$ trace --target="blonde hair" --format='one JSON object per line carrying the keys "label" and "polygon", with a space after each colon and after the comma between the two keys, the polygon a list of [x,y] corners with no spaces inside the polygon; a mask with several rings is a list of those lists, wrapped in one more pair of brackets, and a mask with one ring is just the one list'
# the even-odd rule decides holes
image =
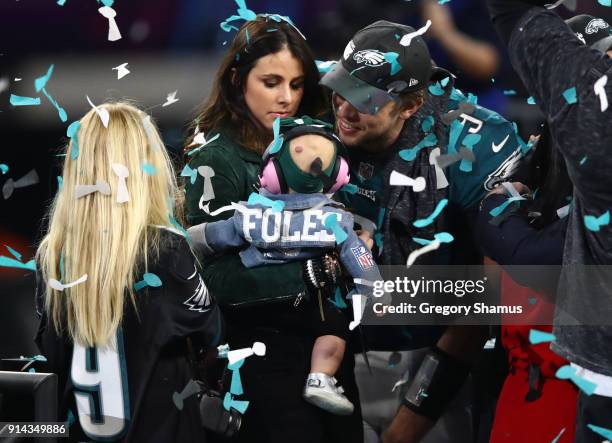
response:
{"label": "blonde hair", "polygon": [[[50,209],[48,233],[42,241],[37,252],[37,259],[46,285],[45,309],[59,334],[65,328],[76,343],[89,346],[102,346],[108,343],[122,322],[126,293],[135,308],[134,284],[143,265],[147,269],[147,255],[152,251],[159,253],[159,229],[149,229],[149,225],[172,226],[171,215],[181,208],[182,195],[178,190],[172,163],[157,131],[153,125],[146,129],[144,121],[145,114],[126,102],[102,104],[99,108],[108,110],[110,118],[106,129],[93,108],[82,118],[77,136],[79,153],[75,160],[70,160],[74,139],[68,144],[63,169],[63,185],[56,195]],[[117,203],[118,178],[111,167],[116,163],[125,165],[130,172],[126,180],[130,200],[125,203]],[[76,185],[92,185],[103,179],[111,186],[111,196],[97,192],[75,199]],[[74,281],[85,274],[89,275],[86,281],[62,292],[53,289],[48,284],[50,277],[66,284]],[[155,175],[149,175],[142,169],[145,162],[154,167]]]}

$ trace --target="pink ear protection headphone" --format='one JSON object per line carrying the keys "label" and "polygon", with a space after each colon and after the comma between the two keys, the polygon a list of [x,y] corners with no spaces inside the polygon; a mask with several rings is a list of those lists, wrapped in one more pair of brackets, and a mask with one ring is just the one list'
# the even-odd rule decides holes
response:
{"label": "pink ear protection headphone", "polygon": [[347,152],[341,140],[336,135],[322,127],[303,125],[291,129],[281,136],[284,140],[281,149],[277,152],[273,154],[269,154],[269,147],[264,154],[259,179],[261,187],[274,194],[288,193],[289,189],[281,168],[276,157],[285,149],[291,139],[306,134],[319,134],[329,139],[335,143],[337,147],[337,156],[335,164],[327,182],[324,186],[323,193],[329,194],[337,191],[343,186],[349,183],[350,177],[349,164],[343,155]]}

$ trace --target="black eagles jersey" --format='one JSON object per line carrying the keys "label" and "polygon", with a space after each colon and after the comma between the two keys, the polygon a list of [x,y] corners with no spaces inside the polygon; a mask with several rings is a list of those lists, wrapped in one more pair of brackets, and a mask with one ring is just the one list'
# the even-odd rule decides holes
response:
{"label": "black eagles jersey", "polygon": [[[48,359],[49,371],[58,374],[59,420],[70,421],[70,441],[181,442],[205,442],[205,435],[200,423],[197,399],[193,396],[185,400],[181,411],[173,400],[173,393],[180,393],[194,376],[188,358],[185,338],[190,336],[195,344],[211,347],[218,345],[222,339],[223,325],[220,311],[209,293],[196,267],[195,260],[184,236],[163,229],[159,260],[150,262],[146,272],[156,274],[163,284],[158,287],[146,287],[136,292],[137,314],[127,298],[123,322],[110,346],[89,348],[74,344],[66,334],[58,336],[44,309],[41,296],[37,297],[38,310],[42,317],[36,340],[42,354]],[[38,294],[44,294],[44,285],[39,285]]]}

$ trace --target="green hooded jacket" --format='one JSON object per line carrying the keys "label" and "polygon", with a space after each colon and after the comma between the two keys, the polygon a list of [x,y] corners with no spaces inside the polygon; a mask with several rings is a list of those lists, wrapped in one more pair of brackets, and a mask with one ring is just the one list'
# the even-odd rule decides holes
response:
{"label": "green hooded jacket", "polygon": [[[221,306],[244,306],[273,301],[289,300],[306,293],[306,289],[302,276],[301,262],[259,267],[248,269],[242,264],[237,250],[228,253],[207,258],[199,257],[203,265],[203,276],[207,286],[217,299]],[[230,131],[222,130],[219,137],[194,154],[188,165],[194,172],[201,166],[209,166],[215,173],[210,180],[215,198],[206,202],[202,200],[202,205],[209,204],[209,213],[232,202],[246,201],[251,193],[257,191],[259,186],[258,176],[260,168],[261,155],[238,144]],[[216,216],[211,216],[201,209],[200,202],[204,192],[204,178],[197,172],[193,185],[190,179],[186,179],[186,213],[187,221],[190,226],[229,218],[234,211],[224,212]],[[215,132],[210,132],[213,137]]]}

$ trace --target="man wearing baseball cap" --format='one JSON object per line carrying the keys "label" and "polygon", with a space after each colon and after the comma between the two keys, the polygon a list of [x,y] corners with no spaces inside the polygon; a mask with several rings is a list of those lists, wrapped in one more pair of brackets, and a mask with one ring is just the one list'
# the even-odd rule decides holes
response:
{"label": "man wearing baseball cap", "polygon": [[[381,265],[404,265],[410,254],[420,247],[412,237],[431,238],[438,232],[450,232],[456,240],[448,246],[420,257],[416,264],[478,264],[482,258],[473,243],[470,231],[470,220],[479,202],[489,190],[512,174],[522,154],[519,140],[511,124],[495,113],[477,105],[475,96],[467,96],[453,87],[453,75],[433,64],[427,46],[421,36],[427,30],[427,26],[419,30],[403,25],[386,21],[378,21],[357,32],[347,45],[339,62],[322,78],[321,83],[332,90],[337,133],[349,151],[352,183],[358,192],[338,192],[337,197],[358,216],[371,221],[368,225],[376,243],[374,253]],[[401,401],[401,406],[386,436],[386,441],[417,442],[426,434],[464,384],[472,362],[485,341],[486,331],[478,327],[411,327],[372,326],[364,328],[369,348],[381,352],[373,356],[381,365],[372,364],[376,378],[363,377],[360,389],[366,422],[369,391],[389,392],[402,373],[389,375],[387,360],[392,351],[400,351],[404,361],[395,365],[415,374],[404,387],[400,398],[391,393],[388,401],[396,400],[394,412]],[[448,425],[428,441],[445,442],[471,441],[469,415],[460,420],[461,430]],[[443,199],[448,199],[448,206],[428,226],[416,228],[413,222],[430,216]],[[387,416],[377,427],[384,430],[392,419]],[[403,177],[403,186],[391,181],[392,172],[394,177]],[[426,186],[414,186],[419,176]],[[381,385],[390,382],[389,389]]]}
{"label": "man wearing baseball cap", "polygon": [[588,16],[578,16],[566,23],[554,11],[544,8],[544,0],[488,0],[490,14],[500,36],[508,46],[508,52],[514,68],[546,117],[552,138],[564,159],[574,190],[564,248],[563,263],[557,294],[553,333],[555,338],[550,346],[553,351],[571,362],[565,373],[582,387],[578,400],[575,442],[601,442],[603,436],[609,440],[612,420],[612,315],[612,284],[607,266],[612,264],[612,228],[609,217],[612,204],[612,157],[610,153],[612,134],[609,101],[612,96],[612,41],[609,36],[610,26],[604,20]]}

